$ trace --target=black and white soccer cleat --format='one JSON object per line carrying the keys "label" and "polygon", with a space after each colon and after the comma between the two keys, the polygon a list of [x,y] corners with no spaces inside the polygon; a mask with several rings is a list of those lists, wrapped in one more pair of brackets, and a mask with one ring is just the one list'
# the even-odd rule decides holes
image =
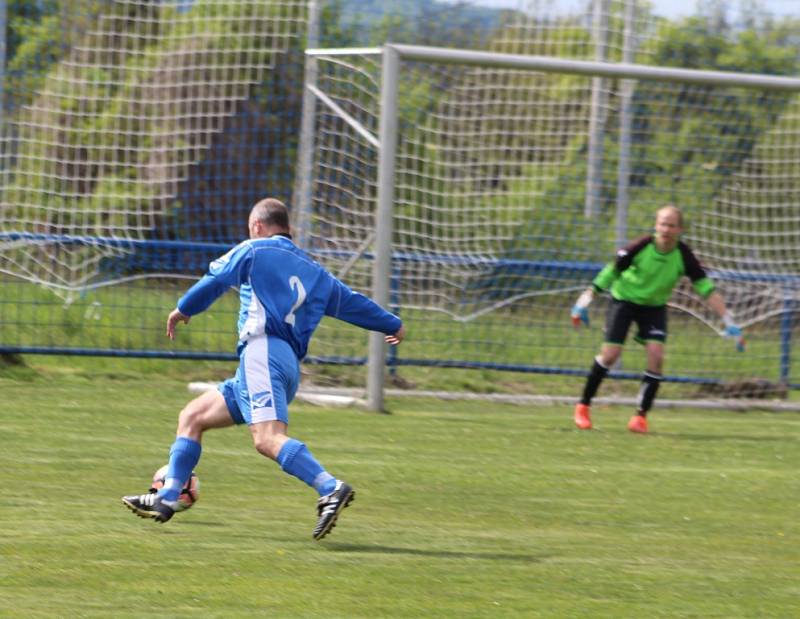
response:
{"label": "black and white soccer cleat", "polygon": [[336,486],[333,492],[320,498],[317,504],[318,516],[318,520],[313,532],[313,539],[319,540],[329,533],[335,526],[340,512],[354,500],[355,492],[352,487],[346,483],[341,481],[337,481]]}
{"label": "black and white soccer cleat", "polygon": [[123,496],[122,501],[125,506],[142,518],[150,518],[162,523],[168,521],[176,511],[166,503],[155,492],[150,492],[146,494]]}

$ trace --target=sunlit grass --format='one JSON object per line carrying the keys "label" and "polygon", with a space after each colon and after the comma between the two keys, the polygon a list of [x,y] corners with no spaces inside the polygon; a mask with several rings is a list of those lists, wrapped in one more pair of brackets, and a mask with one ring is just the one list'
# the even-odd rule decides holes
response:
{"label": "sunlit grass", "polygon": [[28,371],[26,379],[0,378],[4,402],[0,432],[0,481],[7,497],[1,503],[0,617],[139,617],[156,606],[169,615],[319,617],[788,617],[800,614],[796,576],[799,527],[797,517],[800,417],[794,414],[655,411],[650,436],[634,436],[624,430],[629,410],[595,407],[596,432],[573,430],[568,407],[540,408],[426,400],[389,400],[390,415],[293,405],[291,429],[331,471],[356,486],[357,498],[328,539],[312,542],[315,493],[254,452],[246,429],[236,428],[208,433],[198,471],[202,484],[199,504],[163,526],[137,519],[120,505],[119,495],[144,490],[151,473],[166,461],[177,412],[189,396],[185,381],[157,375],[108,377],[100,367],[94,380],[88,366],[79,372]]}

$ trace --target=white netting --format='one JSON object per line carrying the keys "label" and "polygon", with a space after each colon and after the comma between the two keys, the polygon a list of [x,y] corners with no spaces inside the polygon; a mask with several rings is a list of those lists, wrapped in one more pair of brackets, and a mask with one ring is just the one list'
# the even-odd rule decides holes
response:
{"label": "white netting", "polygon": [[[596,8],[592,0],[521,0],[518,4],[519,10],[492,41],[491,48],[496,51],[579,59],[604,59],[616,62],[622,61],[626,44],[634,55],[631,59],[641,63],[648,53],[643,44],[658,39],[657,27],[658,19],[649,3],[633,0],[602,0]],[[602,45],[599,51],[592,28],[595,24],[603,28]],[[630,30],[626,41],[626,22]]]}
{"label": "white netting", "polygon": [[[591,77],[404,61],[399,79],[399,134],[394,206],[393,300],[414,327],[421,349],[409,355],[430,363],[529,368],[556,373],[582,367],[588,357],[573,333],[563,331],[572,297],[613,254],[617,240],[622,86],[618,80],[603,79],[601,147],[597,211],[587,218],[586,201],[593,82]],[[729,359],[728,343],[717,337],[720,322],[685,285],[673,299],[676,312],[676,374],[689,375],[688,381],[763,375],[786,380],[785,345],[793,327],[769,322],[797,297],[800,267],[794,250],[800,226],[796,173],[800,160],[796,94],[642,80],[635,83],[630,99],[626,234],[628,239],[650,232],[656,209],[669,202],[683,207],[690,226],[686,237],[713,275],[736,315],[754,333],[763,333],[763,348],[755,343],[746,362]],[[369,284],[372,229],[375,209],[377,148],[327,107],[321,104],[315,133],[314,216],[309,229],[312,249],[333,267],[345,265],[361,286]],[[377,55],[320,57],[319,89],[376,135],[380,79]],[[539,32],[526,17],[495,48],[503,52],[545,54],[549,29],[563,37],[573,31],[571,22],[545,22]],[[644,59],[660,59],[668,52],[653,42]],[[538,42],[529,33],[545,32]]]}
{"label": "white netting", "polygon": [[[742,132],[735,146],[745,152],[732,151],[736,165],[709,156],[700,166],[713,173],[726,164],[732,167],[705,209],[697,209],[692,221],[690,236],[702,257],[726,278],[724,289],[743,324],[752,324],[783,313],[800,299],[800,256],[796,250],[800,245],[800,96],[780,97],[773,95],[776,118],[769,119],[767,113],[750,119],[749,132]],[[759,93],[762,100],[770,96],[765,93]]]}
{"label": "white netting", "polygon": [[310,232],[313,236],[309,242],[316,250],[324,253],[324,258],[333,272],[340,276],[347,274],[347,281],[357,288],[370,287],[369,263],[359,259],[369,250],[374,237],[374,205],[377,193],[377,151],[375,143],[378,132],[377,102],[380,85],[380,55],[365,55],[354,59],[348,56],[332,57],[326,61],[324,77],[319,86],[325,92],[333,95],[343,111],[370,135],[372,139],[355,130],[338,114],[323,106],[319,105],[318,135],[314,137],[316,166],[312,175],[314,186],[312,195],[314,219]]}
{"label": "white netting", "polygon": [[[793,329],[797,193],[797,99],[742,89],[706,88],[460,66],[406,63],[401,74],[392,299],[415,333],[401,349],[402,361],[582,374],[599,339],[566,329],[565,309],[618,243],[617,202],[628,204],[622,235],[627,239],[650,230],[654,209],[668,201],[684,206],[690,225],[687,237],[718,279],[752,338],[746,362],[729,359],[727,344],[715,336],[719,324],[685,288],[675,298],[677,327],[670,330],[672,373],[701,379],[762,374],[788,383]],[[96,285],[128,278],[200,273],[211,254],[241,238],[247,208],[265,192],[291,200],[300,92],[299,38],[306,26],[307,2],[251,0],[44,0],[9,4],[9,37],[0,151],[0,272],[30,299],[22,303],[9,286],[2,309],[8,342],[81,342],[71,323],[55,338],[51,327],[23,336],[34,310],[47,314],[51,294],[26,282],[39,282],[77,304],[127,305],[132,319],[147,325],[141,305],[162,306],[143,298],[135,284],[129,302]],[[350,32],[335,18],[337,2],[322,2],[321,45],[380,44],[387,40],[434,45],[473,45],[496,52],[790,75],[798,74],[796,0],[703,4],[701,16],[680,20],[675,3],[626,0],[519,0],[507,14],[385,0],[372,5],[389,20],[363,15],[365,27]],[[321,59],[319,87],[339,110],[317,101],[314,162],[310,174],[313,193],[309,209],[294,209],[304,243],[356,289],[370,290],[377,183],[380,57],[366,55]],[[324,328],[317,351],[356,359],[363,355],[363,339]],[[618,171],[628,146],[629,184],[619,185]],[[594,323],[602,322],[602,302],[592,307]],[[627,139],[621,129],[628,110]],[[138,350],[140,341],[120,344]]]}
{"label": "white netting", "polygon": [[54,47],[29,54],[17,52],[6,89],[15,97],[7,109],[0,148],[0,271],[54,288],[67,296],[109,275],[100,275],[99,267],[106,258],[129,251],[132,242],[142,240],[175,200],[177,186],[223,124],[306,27],[306,0],[177,0],[173,1],[129,0],[108,1],[74,0],[40,21],[36,39]]}

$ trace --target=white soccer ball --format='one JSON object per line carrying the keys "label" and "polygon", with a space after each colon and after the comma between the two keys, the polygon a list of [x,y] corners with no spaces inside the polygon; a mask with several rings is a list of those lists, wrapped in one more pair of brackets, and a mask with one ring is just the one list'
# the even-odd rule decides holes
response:
{"label": "white soccer ball", "polygon": [[[178,499],[178,505],[175,511],[182,511],[190,508],[199,498],[200,480],[193,470],[189,479],[182,489]],[[150,489],[151,492],[156,492],[164,486],[168,465],[164,465],[154,473]]]}

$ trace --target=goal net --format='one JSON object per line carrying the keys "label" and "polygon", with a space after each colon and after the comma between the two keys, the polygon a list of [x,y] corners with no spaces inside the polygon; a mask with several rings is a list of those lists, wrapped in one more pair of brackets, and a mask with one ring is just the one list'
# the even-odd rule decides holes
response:
{"label": "goal net", "polygon": [[[537,66],[499,55],[393,46],[400,59],[397,77],[387,77],[381,50],[313,50],[316,100],[308,194],[301,201],[304,244],[325,264],[357,286],[370,288],[376,251],[374,223],[382,192],[391,191],[392,224],[390,300],[413,334],[389,362],[423,386],[432,371],[412,372],[413,366],[515,370],[531,375],[534,393],[573,394],[603,339],[604,301],[591,306],[592,329],[578,332],[570,327],[569,310],[575,298],[624,241],[652,232],[655,211],[668,202],[682,208],[688,221],[685,239],[699,256],[747,334],[748,353],[736,354],[732,343],[720,337],[722,325],[685,282],[671,299],[666,396],[758,397],[784,394],[791,387],[797,331],[793,318],[800,279],[800,79],[711,79],[719,74],[603,72],[608,65],[543,59]],[[645,360],[630,336],[629,349],[613,377],[639,379]],[[378,179],[381,151],[391,154],[395,179],[389,188]],[[398,93],[393,106],[381,108],[381,84],[395,78]],[[322,337],[315,350],[344,355],[339,339]],[[617,381],[605,391],[630,396],[639,386],[633,381]],[[390,121],[397,127],[396,143],[381,143],[381,125]]]}
{"label": "goal net", "polygon": [[305,1],[264,2],[177,0],[158,2],[128,0],[103,2],[78,0],[67,3],[38,3],[49,8],[49,13],[41,17],[27,44],[38,49],[18,49],[13,58],[6,92],[11,94],[0,143],[1,194],[0,199],[0,269],[5,273],[46,285],[68,299],[91,286],[119,281],[119,275],[100,267],[112,258],[130,255],[143,240],[150,239],[158,221],[175,215],[190,167],[197,162],[252,95],[304,25]]}
{"label": "goal net", "polygon": [[2,7],[8,36],[0,133],[0,343],[5,351],[172,355],[232,356],[231,327],[224,317],[202,317],[195,332],[171,347],[161,333],[164,316],[184,289],[207,268],[208,262],[244,238],[249,207],[266,194],[290,201],[302,70],[301,42],[307,29],[307,0],[45,0]]}

